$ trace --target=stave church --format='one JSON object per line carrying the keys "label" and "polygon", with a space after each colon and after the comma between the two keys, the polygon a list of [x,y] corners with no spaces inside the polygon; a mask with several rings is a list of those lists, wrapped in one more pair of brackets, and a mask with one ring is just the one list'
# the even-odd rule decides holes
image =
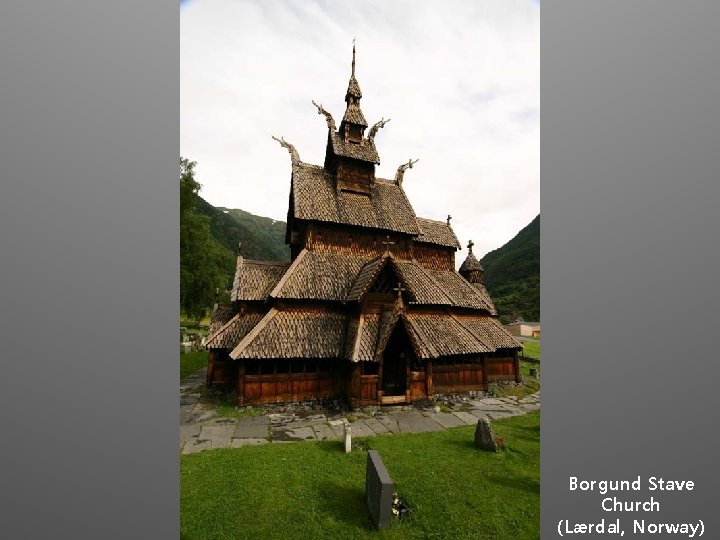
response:
{"label": "stave church", "polygon": [[374,176],[379,157],[375,139],[387,120],[383,119],[369,127],[360,105],[362,94],[355,72],[355,47],[345,96],[346,110],[338,126],[330,113],[315,103],[327,126],[326,154],[323,165],[304,163],[293,145],[283,139],[276,139],[291,155],[291,179],[286,236],[292,262],[246,260],[239,249],[229,305],[215,304],[206,345],[210,352],[206,378],[209,385],[229,385],[236,391],[237,405],[343,399],[352,407],[406,403],[431,398],[435,394],[487,389],[489,382],[520,379],[518,353],[522,346],[498,323],[497,312],[483,282],[483,269],[468,244],[469,253],[457,272],[454,255],[461,246],[448,221],[437,221],[416,216],[403,188],[403,176],[415,161],[402,164],[392,180]]}

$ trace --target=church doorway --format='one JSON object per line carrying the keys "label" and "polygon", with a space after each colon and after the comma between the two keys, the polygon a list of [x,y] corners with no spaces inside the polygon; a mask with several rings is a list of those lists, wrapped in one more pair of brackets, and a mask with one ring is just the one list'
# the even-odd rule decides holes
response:
{"label": "church doorway", "polygon": [[408,336],[403,324],[396,324],[383,353],[382,378],[381,384],[384,397],[395,396],[400,396],[405,397],[408,386],[409,368],[411,359],[414,355]]}

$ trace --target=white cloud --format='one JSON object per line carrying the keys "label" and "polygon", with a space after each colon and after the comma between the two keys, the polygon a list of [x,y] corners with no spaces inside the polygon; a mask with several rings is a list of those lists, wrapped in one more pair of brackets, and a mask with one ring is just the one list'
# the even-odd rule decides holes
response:
{"label": "white cloud", "polygon": [[181,14],[181,154],[197,162],[197,178],[203,186],[202,196],[215,206],[238,208],[284,221],[286,216],[290,175],[290,156],[270,136],[282,136],[296,146],[303,161],[323,164],[327,129],[310,100],[322,103],[340,123],[345,107],[343,100],[350,72],[352,38],[357,37],[357,76],[363,92],[362,109],[371,124],[383,117],[392,119],[375,138],[382,163],[376,168],[378,177],[393,178],[398,165],[413,157],[421,161],[405,175],[404,186],[418,216],[440,219],[453,215],[453,226],[463,245],[472,237],[478,257],[506,242],[539,213],[539,7],[536,2],[500,0],[491,2],[379,1],[336,2],[322,1],[201,1],[184,4]]}

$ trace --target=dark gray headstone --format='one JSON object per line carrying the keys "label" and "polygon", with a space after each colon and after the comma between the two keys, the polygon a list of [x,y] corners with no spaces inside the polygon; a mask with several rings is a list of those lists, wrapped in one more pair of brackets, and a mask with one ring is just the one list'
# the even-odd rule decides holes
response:
{"label": "dark gray headstone", "polygon": [[376,528],[381,529],[389,528],[391,524],[391,517],[393,493],[393,483],[377,451],[369,449],[366,472],[366,484],[365,488],[367,505],[373,522]]}
{"label": "dark gray headstone", "polygon": [[536,368],[530,368],[529,373],[531,378],[537,379],[538,377],[538,372]]}
{"label": "dark gray headstone", "polygon": [[478,420],[475,432],[475,445],[482,449],[497,452],[498,448],[490,420],[485,417]]}

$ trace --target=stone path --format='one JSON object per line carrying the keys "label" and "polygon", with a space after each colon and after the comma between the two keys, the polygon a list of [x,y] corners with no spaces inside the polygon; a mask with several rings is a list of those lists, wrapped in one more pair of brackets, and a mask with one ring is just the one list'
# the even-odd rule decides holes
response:
{"label": "stone path", "polygon": [[420,408],[413,405],[371,408],[364,412],[351,412],[343,413],[327,410],[300,412],[273,413],[241,419],[218,417],[214,403],[206,403],[201,400],[206,373],[202,370],[182,381],[180,387],[180,451],[185,454],[210,449],[293,442],[307,440],[342,440],[345,424],[351,425],[352,437],[363,437],[389,433],[423,433],[467,425],[476,425],[479,418],[488,417],[493,420],[523,414],[540,408],[540,392],[521,399],[512,397],[502,398],[461,398],[453,404],[452,412],[441,412],[440,407]]}

